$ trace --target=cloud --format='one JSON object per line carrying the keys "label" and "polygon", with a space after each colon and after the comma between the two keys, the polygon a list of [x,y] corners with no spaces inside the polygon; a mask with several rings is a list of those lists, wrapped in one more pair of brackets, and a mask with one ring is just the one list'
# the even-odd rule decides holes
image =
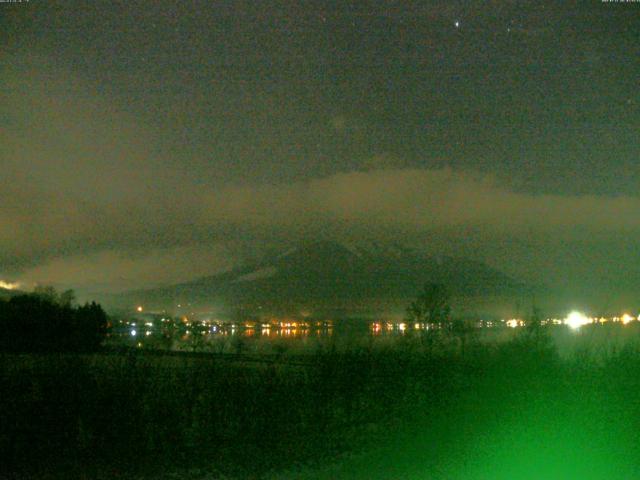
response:
{"label": "cloud", "polygon": [[[149,188],[139,199],[125,199],[114,195],[115,201],[107,203],[74,190],[52,191],[41,186],[16,183],[0,193],[0,244],[5,273],[22,272],[19,281],[68,283],[109,289],[165,283],[206,274],[230,266],[220,245],[229,245],[235,242],[294,242],[300,239],[319,237],[398,237],[411,241],[426,236],[450,240],[451,244],[467,244],[458,253],[483,259],[494,254],[495,246],[520,241],[535,242],[540,252],[554,243],[604,241],[613,236],[637,235],[640,231],[640,199],[633,197],[535,195],[510,190],[489,179],[471,172],[458,172],[450,170],[384,169],[337,174],[323,178],[289,184],[234,185],[207,187],[174,184],[161,195]],[[465,237],[475,231],[473,246]]]}
{"label": "cloud", "polygon": [[[102,92],[46,63],[32,71],[31,63],[14,60],[2,69],[4,85],[0,116],[6,119],[0,139],[0,278],[31,282],[63,283],[109,289],[169,283],[226,268],[243,256],[232,251],[239,245],[253,244],[256,251],[272,242],[283,243],[322,236],[340,238],[392,238],[418,243],[428,239],[430,248],[492,261],[498,268],[508,269],[519,261],[521,272],[541,276],[558,262],[558,252],[570,252],[563,261],[583,263],[595,241],[601,248],[640,234],[640,198],[632,196],[574,195],[538,195],[517,191],[475,171],[404,168],[402,159],[389,154],[378,154],[355,171],[290,183],[211,183],[221,166],[211,161],[186,174],[175,167],[180,163],[162,152],[163,134],[137,121],[135,116]],[[614,261],[632,270],[638,259],[626,251]],[[192,168],[187,157],[182,171]],[[613,255],[602,254],[601,262]]]}
{"label": "cloud", "polygon": [[541,195],[512,191],[497,185],[495,181],[473,173],[455,172],[449,169],[428,170],[412,169],[387,169],[364,172],[352,172],[290,185],[231,186],[206,194],[203,203],[202,220],[211,225],[228,222],[239,224],[290,226],[312,226],[317,222],[352,222],[354,227],[372,224],[392,228],[401,227],[416,230],[447,229],[461,227],[481,228],[500,234],[507,232],[516,234],[534,231],[542,233],[554,232],[570,237],[586,232],[597,234],[611,231],[628,232],[640,230],[640,198],[626,196],[610,197],[590,195],[585,196]]}
{"label": "cloud", "polygon": [[21,276],[24,285],[46,284],[67,286],[78,285],[85,291],[102,292],[115,292],[136,289],[143,285],[148,287],[162,285],[168,281],[181,282],[227,270],[233,266],[236,260],[231,252],[222,245],[207,245],[205,246],[186,246],[124,252],[107,250],[93,253],[67,256],[53,259],[23,272]]}

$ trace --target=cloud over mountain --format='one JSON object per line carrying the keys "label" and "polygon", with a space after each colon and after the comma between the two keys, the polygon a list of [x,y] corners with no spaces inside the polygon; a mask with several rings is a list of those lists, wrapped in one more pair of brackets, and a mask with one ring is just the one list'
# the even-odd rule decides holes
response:
{"label": "cloud over mountain", "polygon": [[[126,284],[155,285],[185,279],[191,269],[197,275],[230,267],[248,254],[255,255],[274,243],[280,246],[311,238],[346,240],[353,238],[398,239],[436,253],[452,254],[485,261],[514,275],[565,282],[588,279],[610,281],[618,271],[627,279],[640,278],[640,258],[630,241],[640,233],[640,198],[629,194],[531,193],[474,168],[417,167],[396,154],[371,153],[371,161],[355,161],[321,175],[311,175],[296,180],[273,174],[262,179],[224,176],[225,166],[212,161],[188,159],[190,144],[175,150],[176,132],[168,132],[88,80],[58,69],[33,52],[32,56],[3,67],[5,83],[0,104],[0,115],[6,119],[0,143],[0,166],[4,188],[0,189],[0,280],[43,281],[73,286],[114,289]],[[238,163],[250,165],[251,159],[238,159]]]}

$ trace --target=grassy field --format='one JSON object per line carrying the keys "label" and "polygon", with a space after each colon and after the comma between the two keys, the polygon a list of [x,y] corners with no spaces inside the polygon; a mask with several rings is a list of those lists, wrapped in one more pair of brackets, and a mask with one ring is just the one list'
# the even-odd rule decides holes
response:
{"label": "grassy field", "polygon": [[577,333],[556,329],[547,337],[508,332],[499,342],[471,340],[464,343],[409,338],[337,349],[318,349],[308,355],[254,358],[202,355],[166,355],[137,352],[126,354],[6,355],[0,356],[0,446],[3,478],[418,478],[423,479],[636,478],[640,462],[637,450],[640,421],[640,351],[637,347],[637,328],[588,330]]}

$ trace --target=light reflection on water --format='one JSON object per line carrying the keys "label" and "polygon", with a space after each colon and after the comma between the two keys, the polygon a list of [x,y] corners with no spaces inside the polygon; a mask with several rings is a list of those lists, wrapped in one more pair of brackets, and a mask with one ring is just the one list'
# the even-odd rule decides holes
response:
{"label": "light reflection on water", "polygon": [[[295,322],[270,323],[252,322],[248,324],[212,323],[207,324],[157,323],[150,326],[141,322],[123,323],[112,330],[106,341],[107,347],[173,351],[256,354],[306,354],[332,349],[370,348],[374,347],[389,348],[399,343],[408,348],[422,348],[429,336],[432,325],[395,322],[384,320],[374,322],[348,319],[316,324]],[[587,348],[612,354],[630,343],[640,348],[640,322],[611,322],[584,326],[578,332],[567,325],[547,325],[549,334],[560,355],[568,357]],[[519,329],[506,326],[486,324],[471,332],[470,340],[476,342],[503,342],[513,340],[519,333]],[[452,345],[459,340],[457,332],[448,337],[436,331],[434,338],[444,339],[444,344]]]}
{"label": "light reflection on water", "polygon": [[298,344],[305,346],[320,344],[337,340],[344,341],[362,340],[385,337],[402,336],[419,330],[418,325],[382,321],[372,322],[343,322],[323,321],[314,323],[297,322],[232,324],[196,325],[150,326],[122,326],[112,331],[107,342],[111,345],[172,350],[205,350],[216,351],[245,350],[255,344],[263,347],[270,344],[279,349],[283,341],[288,345]]}
{"label": "light reflection on water", "polygon": [[[127,328],[115,329],[110,336],[114,338],[122,338],[155,335],[165,335],[170,332],[174,336],[185,339],[195,335],[206,337],[220,337],[235,336],[249,338],[278,338],[282,337],[301,338],[312,336],[327,337],[334,335],[335,327],[330,324],[319,327],[256,327],[220,326],[204,328],[176,329],[172,330],[164,328],[158,329],[151,327],[145,329]],[[351,333],[356,332],[361,335],[379,336],[386,335],[403,335],[412,330],[425,329],[421,324],[412,324],[384,322],[371,322],[364,328],[363,324],[351,326],[346,329],[338,327],[338,332],[347,331]]]}

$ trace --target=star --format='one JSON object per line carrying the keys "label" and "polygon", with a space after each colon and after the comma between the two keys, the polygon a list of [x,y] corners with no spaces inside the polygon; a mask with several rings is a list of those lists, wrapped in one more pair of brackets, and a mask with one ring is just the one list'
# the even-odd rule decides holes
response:
{"label": "star", "polygon": [[456,20],[454,23],[455,28],[460,28],[461,23],[459,22],[461,21]]}

